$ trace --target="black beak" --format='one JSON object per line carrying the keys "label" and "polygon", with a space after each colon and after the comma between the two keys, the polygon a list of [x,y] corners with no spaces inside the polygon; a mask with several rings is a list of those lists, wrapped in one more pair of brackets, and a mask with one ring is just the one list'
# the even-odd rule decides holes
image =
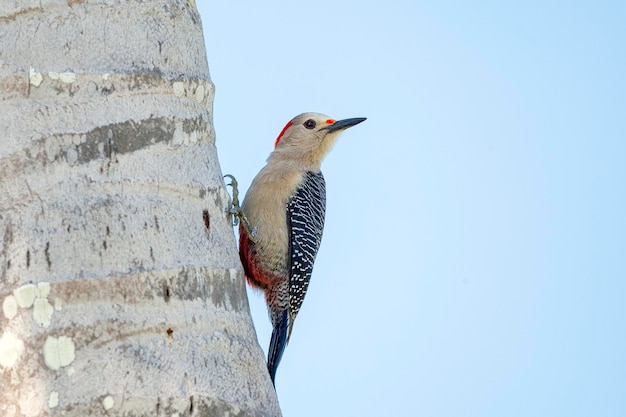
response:
{"label": "black beak", "polygon": [[329,126],[325,127],[329,132],[333,132],[339,130],[343,130],[349,128],[358,124],[366,120],[366,117],[360,117],[356,118],[353,118],[341,120],[335,122]]}

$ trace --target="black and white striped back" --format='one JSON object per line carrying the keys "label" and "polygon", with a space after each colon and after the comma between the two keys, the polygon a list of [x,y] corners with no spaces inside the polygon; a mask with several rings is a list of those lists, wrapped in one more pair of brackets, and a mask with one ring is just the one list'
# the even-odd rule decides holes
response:
{"label": "black and white striped back", "polygon": [[325,181],[321,172],[316,173],[306,172],[304,181],[296,191],[287,206],[287,221],[290,238],[289,258],[289,304],[290,328],[301,306],[307,290],[311,276],[315,259],[320,245],[323,231],[325,215],[326,195]]}

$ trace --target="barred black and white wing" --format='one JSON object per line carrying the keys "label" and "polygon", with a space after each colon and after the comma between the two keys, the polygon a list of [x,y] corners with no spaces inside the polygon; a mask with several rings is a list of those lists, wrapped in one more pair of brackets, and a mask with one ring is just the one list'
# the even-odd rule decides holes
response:
{"label": "barred black and white wing", "polygon": [[289,257],[289,328],[287,340],[290,336],[294,320],[300,309],[308,287],[312,272],[314,263],[322,238],[325,216],[326,194],[325,181],[321,172],[317,173],[307,172],[304,180],[293,196],[287,207],[287,222],[290,238]]}

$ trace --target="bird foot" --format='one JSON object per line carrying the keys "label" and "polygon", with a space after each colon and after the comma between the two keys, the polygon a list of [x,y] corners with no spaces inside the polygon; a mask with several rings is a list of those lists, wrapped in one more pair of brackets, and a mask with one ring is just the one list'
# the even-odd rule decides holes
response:
{"label": "bird foot", "polygon": [[238,226],[240,222],[248,235],[251,239],[255,234],[255,228],[252,228],[239,203],[238,183],[234,176],[228,174],[223,177],[228,178],[232,181],[226,185],[232,187],[232,202],[230,207],[227,211],[231,216],[231,222],[233,226]]}

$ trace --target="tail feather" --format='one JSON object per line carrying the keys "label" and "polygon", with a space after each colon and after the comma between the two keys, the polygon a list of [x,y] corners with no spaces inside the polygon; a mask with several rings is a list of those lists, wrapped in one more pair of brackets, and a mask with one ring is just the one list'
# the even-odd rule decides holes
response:
{"label": "tail feather", "polygon": [[268,360],[267,362],[268,370],[270,374],[272,382],[275,386],[275,378],[276,372],[288,340],[288,314],[286,310],[280,314],[280,316],[275,323],[271,338],[268,354]]}

